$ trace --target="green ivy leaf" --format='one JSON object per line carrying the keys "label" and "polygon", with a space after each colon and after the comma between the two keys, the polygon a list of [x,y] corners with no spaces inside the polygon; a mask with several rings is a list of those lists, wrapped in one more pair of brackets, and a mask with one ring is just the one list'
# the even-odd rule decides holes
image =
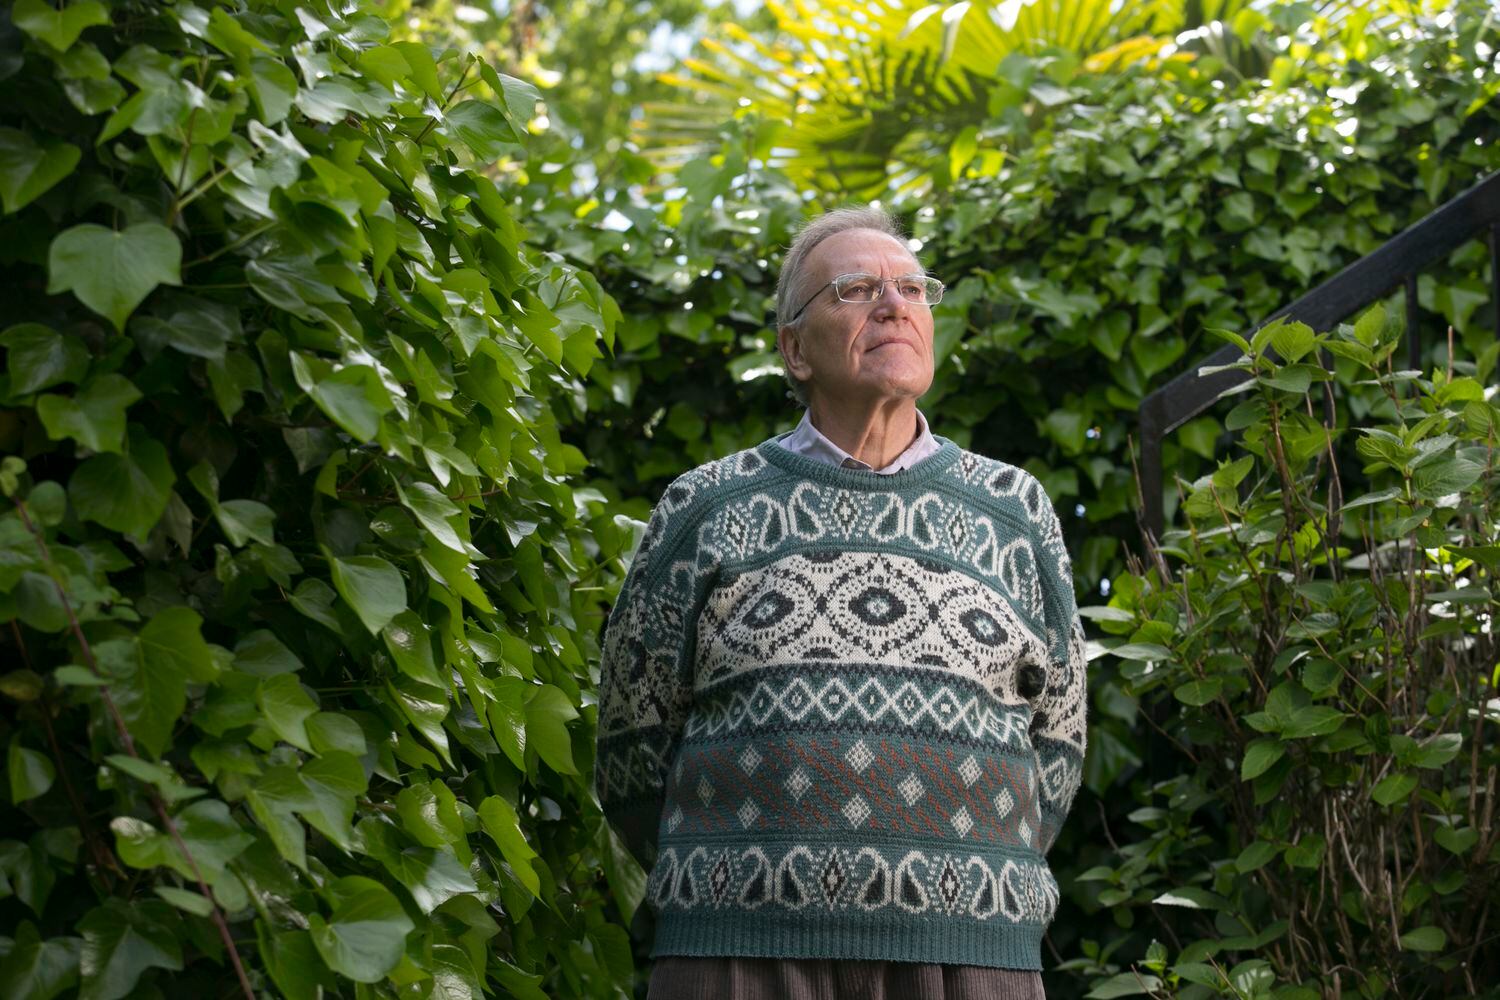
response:
{"label": "green ivy leaf", "polygon": [[403,610],[392,619],[382,632],[385,645],[401,671],[418,682],[436,687],[442,687],[443,683],[434,661],[430,636],[427,628],[413,610]]}
{"label": "green ivy leaf", "polygon": [[212,680],[218,670],[212,654],[197,631],[201,618],[188,608],[172,607],[159,612],[134,638],[109,640],[95,645],[94,652],[110,681],[112,697],[133,738],[155,756],[160,756],[170,741],[171,731],[186,706],[186,682]]}
{"label": "green ivy leaf", "polygon": [[323,754],[334,752],[347,753],[357,758],[365,755],[368,750],[368,744],[363,732],[354,720],[343,714],[331,712],[320,712],[307,719],[306,728],[316,753]]}
{"label": "green ivy leaf", "polygon": [[311,752],[312,746],[305,726],[306,720],[319,710],[293,673],[280,673],[261,681],[257,697],[262,718],[279,738],[304,751]]}
{"label": "green ivy leaf", "polygon": [[392,47],[401,53],[410,68],[412,78],[427,96],[436,101],[442,101],[446,96],[438,76],[436,64],[426,44],[421,42],[406,41],[393,43]]}
{"label": "green ivy leaf", "polygon": [[38,414],[49,436],[56,441],[71,438],[95,452],[121,452],[126,428],[125,413],[129,406],[141,398],[141,393],[129,380],[118,374],[110,373],[93,378],[71,398],[48,394],[39,397],[36,404]]}
{"label": "green ivy leaf", "polygon": [[503,155],[507,146],[519,143],[520,139],[502,111],[489,101],[466,100],[444,114],[443,132],[467,146],[478,160],[489,163]]}
{"label": "green ivy leaf", "polygon": [[236,499],[217,504],[214,509],[216,519],[231,544],[238,548],[254,541],[267,546],[274,544],[274,523],[277,515],[270,507],[257,501],[242,499]]}
{"label": "green ivy leaf", "polygon": [[30,921],[21,921],[16,929],[14,941],[9,952],[0,961],[0,996],[25,1000],[49,1000],[78,984],[81,943],[78,937],[56,937],[44,940]]}
{"label": "green ivy leaf", "polygon": [[219,669],[212,651],[201,635],[202,617],[192,609],[182,606],[172,606],[159,611],[139,633],[138,640],[147,659],[160,669],[171,671],[197,683],[209,683],[217,677]]}
{"label": "green ivy leaf", "polygon": [[163,446],[138,427],[131,426],[128,431],[129,448],[122,454],[100,454],[86,460],[75,470],[68,484],[69,499],[80,517],[97,522],[107,528],[144,540],[165,511],[176,476]]}
{"label": "green ivy leaf", "polygon": [[429,847],[445,847],[462,837],[462,825],[456,811],[445,809],[445,804],[428,783],[415,783],[401,790],[396,796],[397,814],[401,820],[403,829],[420,844]]}
{"label": "green ivy leaf", "polygon": [[317,912],[308,916],[313,943],[324,960],[333,971],[359,983],[378,983],[399,963],[404,952],[406,935],[415,927],[395,896],[377,881],[357,876],[347,876],[332,882],[326,890],[335,900],[331,916],[326,920]]}
{"label": "green ivy leaf", "polygon": [[81,985],[78,1000],[119,1000],[131,993],[143,973],[152,967],[181,972],[183,967],[180,941],[177,931],[178,921],[168,904],[151,900],[141,900],[130,903],[111,897],[102,905],[92,910],[77,924],[84,938],[80,959]]}
{"label": "green ivy leaf", "polygon": [[530,685],[524,680],[514,677],[503,677],[494,682],[493,700],[489,703],[488,712],[491,729],[503,752],[518,769],[525,771],[526,727],[525,696]]}
{"label": "green ivy leaf", "polygon": [[536,115],[537,105],[541,100],[540,93],[535,86],[528,82],[494,70],[486,60],[480,64],[481,73],[490,86],[500,94],[503,100],[503,110],[518,129],[523,128]]}
{"label": "green ivy leaf", "polygon": [[44,795],[50,788],[56,776],[52,761],[43,754],[22,746],[18,735],[12,737],[8,755],[8,778],[11,790],[11,800],[14,805]]}
{"label": "green ivy leaf", "polygon": [[27,394],[61,383],[81,381],[87,371],[89,356],[87,349],[77,338],[60,334],[48,327],[34,323],[24,323],[10,327],[0,334],[0,345],[8,350],[6,370],[10,377],[10,393],[16,396]]}
{"label": "green ivy leaf", "polygon": [[336,557],[327,552],[334,585],[339,595],[349,604],[372,635],[378,635],[394,617],[407,607],[405,582],[399,570],[389,562],[377,556]]}
{"label": "green ivy leaf", "polygon": [[336,991],[338,985],[324,964],[308,931],[291,931],[271,933],[264,922],[257,922],[261,952],[272,980],[287,1000],[317,1000]]}
{"label": "green ivy leaf", "polygon": [[192,859],[192,865],[171,836],[142,820],[132,817],[117,817],[110,825],[116,836],[116,848],[122,860],[133,867],[143,869],[161,866],[169,867],[191,883],[197,881],[194,866],[211,882],[219,878],[227,865],[254,842],[254,837],[245,831],[234,821],[226,804],[215,799],[204,799],[191,804],[173,816],[173,822]]}
{"label": "green ivy leaf", "polygon": [[104,757],[104,761],[120,771],[140,781],[154,786],[169,804],[204,794],[204,789],[187,786],[169,765],[153,762],[125,754],[111,754]]}
{"label": "green ivy leaf", "polygon": [[285,119],[292,106],[298,91],[296,75],[282,61],[257,56],[250,61],[249,89],[255,100],[260,112],[261,121],[268,125],[274,125]]}
{"label": "green ivy leaf", "polygon": [[346,752],[330,751],[302,766],[300,778],[308,796],[308,803],[301,810],[307,821],[342,849],[349,850],[353,844],[352,821],[356,806],[356,798],[367,790],[366,775],[358,759]]}
{"label": "green ivy leaf", "polygon": [[205,918],[213,914],[214,902],[200,893],[165,885],[155,885],[152,889],[159,897],[177,909],[194,916]]}
{"label": "green ivy leaf", "polygon": [[477,888],[472,878],[449,848],[414,847],[406,849],[391,858],[387,865],[391,872],[411,893],[414,901],[423,913],[429,913],[448,900],[465,893],[476,892]]}
{"label": "green ivy leaf", "polygon": [[375,370],[365,365],[349,365],[320,380],[315,380],[309,367],[298,354],[292,354],[292,363],[298,382],[325,414],[347,432],[361,441],[372,441],[378,433],[382,416],[395,407]]}
{"label": "green ivy leaf", "polygon": [[246,793],[246,801],[257,822],[270,838],[282,858],[301,869],[306,869],[305,830],[294,814],[295,810],[312,808],[311,799],[296,770],[288,765],[282,765],[268,770]]}
{"label": "green ivy leaf", "polygon": [[397,483],[397,494],[403,504],[439,543],[460,553],[472,554],[472,547],[463,542],[452,523],[463,516],[458,506],[446,495],[430,484],[423,482],[417,482],[404,489]]}
{"label": "green ivy leaf", "polygon": [[203,298],[175,293],[155,306],[156,315],[136,317],[131,323],[131,329],[138,341],[151,343],[153,347],[168,346],[185,354],[212,360],[223,360],[227,346],[243,339],[239,310],[233,307]]}
{"label": "green ivy leaf", "polygon": [[61,52],[68,50],[86,28],[111,23],[106,7],[97,0],[84,0],[59,8],[42,0],[16,0],[11,15],[14,24],[29,35],[42,41]]}
{"label": "green ivy leaf", "polygon": [[49,254],[49,295],[72,291],[86,306],[111,320],[117,330],[123,332],[127,318],[152,290],[161,284],[180,285],[181,246],[174,232],[157,223],[145,222],[117,231],[93,224],[80,224],[58,234],[52,242]]}
{"label": "green ivy leaf", "polygon": [[485,994],[468,954],[458,946],[442,944],[433,946],[431,968],[432,980],[426,1000],[480,1000]]}
{"label": "green ivy leaf", "polygon": [[572,757],[571,739],[566,723],[579,715],[564,691],[550,684],[530,688],[525,706],[527,739],[546,763],[561,774],[573,775],[578,773]]}
{"label": "green ivy leaf", "polygon": [[[0,205],[6,214],[14,213],[47,191],[74,171],[81,157],[79,148],[69,143],[52,143],[45,146],[39,145],[26,133],[10,128],[0,128]],[[14,10],[18,13],[25,0],[21,0]],[[34,5],[50,8],[45,2]]]}
{"label": "green ivy leaf", "polygon": [[523,885],[535,896],[540,897],[540,881],[530,862],[538,856],[526,840],[519,824],[519,818],[509,802],[499,796],[490,796],[483,801],[477,811],[478,817],[485,832],[495,843]]}

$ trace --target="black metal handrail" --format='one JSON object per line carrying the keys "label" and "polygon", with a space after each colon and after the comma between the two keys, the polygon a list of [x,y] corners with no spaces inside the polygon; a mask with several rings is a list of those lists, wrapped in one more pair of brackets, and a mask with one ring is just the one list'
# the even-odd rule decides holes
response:
{"label": "black metal handrail", "polygon": [[[1404,287],[1409,368],[1420,368],[1417,277],[1422,270],[1488,229],[1492,282],[1491,297],[1500,318],[1500,175],[1499,171],[1482,180],[1289,305],[1266,318],[1258,327],[1282,318],[1300,321],[1317,330],[1327,330],[1356,312],[1386,297],[1398,286]],[[1164,436],[1208,409],[1230,388],[1247,380],[1250,374],[1233,369],[1200,376],[1199,368],[1233,363],[1243,354],[1237,346],[1226,345],[1148,396],[1137,409],[1141,441],[1140,469],[1144,528],[1157,540],[1163,529],[1161,450]]]}

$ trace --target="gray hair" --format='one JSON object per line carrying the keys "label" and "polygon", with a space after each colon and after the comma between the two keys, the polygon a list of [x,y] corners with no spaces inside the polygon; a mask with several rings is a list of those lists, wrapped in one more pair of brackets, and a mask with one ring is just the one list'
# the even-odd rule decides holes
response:
{"label": "gray hair", "polygon": [[[872,204],[833,209],[807,222],[798,232],[784,258],[776,289],[776,317],[778,330],[784,326],[798,327],[802,324],[805,312],[793,322],[790,315],[805,299],[805,282],[804,267],[807,256],[817,245],[833,235],[854,229],[869,229],[884,233],[904,243],[907,238],[893,216],[883,208]],[[793,398],[804,407],[808,405],[808,383],[796,379],[787,368],[785,374]]]}

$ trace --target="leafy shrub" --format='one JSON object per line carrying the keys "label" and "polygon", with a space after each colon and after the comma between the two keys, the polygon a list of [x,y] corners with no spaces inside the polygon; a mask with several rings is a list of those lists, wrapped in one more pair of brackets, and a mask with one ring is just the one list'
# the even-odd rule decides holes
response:
{"label": "leafy shrub", "polygon": [[497,157],[522,162],[536,91],[471,59],[395,39],[371,7],[249,0],[225,4],[21,0],[0,12],[0,331],[4,514],[0,514],[1,734],[8,760],[0,822],[0,996],[41,1000],[73,987],[87,1000],[149,995],[430,996],[606,994],[632,980],[632,957],[623,924],[640,894],[639,872],[621,864],[589,791],[596,628],[634,534],[596,492],[576,487],[584,455],[562,442],[553,406],[573,406],[619,315],[591,276],[527,245],[516,203],[486,176]]}
{"label": "leafy shrub", "polygon": [[[1500,878],[1500,828],[1494,821],[1494,788],[1500,769],[1496,683],[1500,652],[1493,627],[1497,597],[1500,410],[1488,385],[1498,352],[1422,372],[1397,369],[1402,328],[1377,307],[1334,332],[1317,334],[1299,323],[1272,323],[1238,344],[1248,392],[1226,421],[1244,432],[1241,453],[1185,489],[1186,526],[1167,532],[1145,572],[1123,578],[1109,607],[1093,609],[1144,717],[1159,719],[1170,749],[1142,784],[1108,861],[1081,874],[1096,907],[1110,908],[1136,930],[1137,968],[1100,981],[1090,996],[1264,997],[1478,995],[1500,974],[1489,913]],[[1345,406],[1331,427],[1313,413],[1307,390],[1330,377],[1316,361],[1322,349],[1337,357],[1339,380],[1362,404],[1363,417],[1351,422]],[[1075,965],[1104,975],[1119,965],[1096,946]],[[1143,947],[1148,933],[1171,941]]]}
{"label": "leafy shrub", "polygon": [[[1443,15],[1368,27],[1353,50],[1320,38],[1310,4],[1277,5],[1277,46],[1285,51],[1273,79],[1225,87],[1187,62],[1169,62],[1157,72],[1089,73],[1046,58],[1009,65],[1010,92],[987,127],[1018,145],[1018,110],[1046,98],[1053,106],[997,171],[961,179],[953,195],[917,214],[917,231],[955,282],[953,311],[939,327],[949,359],[939,390],[944,409],[980,440],[1002,441],[1044,478],[1051,496],[1083,504],[1092,540],[1076,562],[1089,585],[1118,566],[1113,539],[1135,535],[1128,441],[1142,399],[1214,346],[1205,328],[1249,329],[1500,166],[1500,84],[1493,47],[1483,41],[1488,3],[1463,0]],[[1485,303],[1484,255],[1478,246],[1422,280],[1421,305],[1430,330],[1452,324],[1472,354],[1493,337],[1494,324]],[[1212,461],[1223,427],[1207,416],[1189,424],[1167,441],[1164,462],[1189,474]]]}
{"label": "leafy shrub", "polygon": [[[1357,50],[1335,43],[1346,32],[1309,16],[1309,4],[1291,5],[1264,27],[1287,53],[1270,87],[1256,79],[1225,87],[1190,62],[1096,74],[1049,54],[1007,60],[1001,100],[978,131],[979,151],[949,192],[890,198],[922,243],[920,257],[951,286],[937,313],[938,382],[923,403],[939,432],[1036,473],[1064,509],[1084,508],[1067,518],[1079,586],[1092,591],[1124,567],[1121,540],[1136,536],[1129,442],[1141,399],[1215,345],[1201,335],[1205,327],[1249,328],[1500,166],[1500,83],[1483,0],[1460,0],[1448,14],[1359,31]],[[767,164],[773,142],[751,94],[742,118],[722,125],[718,150],[665,177],[629,149],[525,178],[537,241],[595,272],[627,317],[616,362],[591,371],[588,405],[567,421],[566,434],[628,494],[656,495],[669,477],[698,462],[758,440],[799,415],[785,395],[774,346],[771,297],[783,250],[804,215],[847,198],[843,190],[803,191]],[[1435,330],[1451,322],[1471,353],[1492,336],[1482,249],[1476,245],[1421,281],[1422,318]],[[1192,476],[1211,463],[1224,427],[1212,415],[1189,423],[1167,442],[1164,462]]]}

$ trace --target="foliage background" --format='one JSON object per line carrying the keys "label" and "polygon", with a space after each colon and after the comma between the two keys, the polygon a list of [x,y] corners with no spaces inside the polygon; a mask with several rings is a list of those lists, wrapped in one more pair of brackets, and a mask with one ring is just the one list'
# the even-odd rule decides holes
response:
{"label": "foliage background", "polygon": [[[1082,33],[1056,30],[1103,6],[1069,2],[873,7],[862,22],[808,3],[739,20],[730,6],[515,4],[479,17],[452,3],[343,10],[269,2],[112,8],[88,0],[60,9],[22,2],[0,17],[0,266],[6,271],[0,423],[12,509],[0,522],[0,617],[5,617],[8,795],[0,857],[0,994],[124,996],[182,983],[235,992],[227,932],[253,989],[376,995],[609,995],[643,983],[643,940],[628,935],[641,890],[587,792],[598,630],[639,524],[668,477],[794,422],[773,351],[770,299],[781,251],[806,215],[856,195],[891,202],[950,291],[938,313],[939,382],[922,404],[940,433],[1039,474],[1064,513],[1083,605],[1101,601],[1094,666],[1087,786],[1054,856],[1067,901],[1050,937],[1049,994],[1332,989],[1330,963],[1298,955],[1296,919],[1263,897],[1262,879],[1321,885],[1335,863],[1259,804],[1235,813],[1245,740],[1194,751],[1219,703],[1172,693],[1218,675],[1232,717],[1271,708],[1219,661],[1201,678],[1193,657],[1234,635],[1180,631],[1188,580],[1213,578],[1220,549],[1184,547],[1174,570],[1126,562],[1136,539],[1129,431],[1141,398],[1216,343],[1208,328],[1242,331],[1497,167],[1496,28],[1488,4],[1159,3]],[[1405,856],[1450,827],[1480,888],[1496,860],[1491,832],[1452,797],[1494,775],[1483,646],[1460,672],[1477,728],[1419,793],[1438,797],[1421,816],[1394,799],[1378,817],[1427,829],[1374,863],[1411,871]],[[1481,387],[1492,381],[1495,325],[1486,257],[1476,244],[1422,277],[1423,367],[1447,368],[1446,324]],[[1401,932],[1438,926],[1445,940],[1413,956],[1381,952],[1341,989],[1463,991],[1462,938],[1433,908],[1455,901],[1450,870],[1432,870],[1398,904]],[[1284,760],[1318,763],[1317,802],[1368,787],[1377,766],[1422,767],[1377,734],[1365,749],[1289,736]],[[676,72],[652,79],[628,54],[658,21],[708,31],[703,50]],[[1191,483],[1233,444],[1222,413],[1188,424],[1167,447],[1166,466]],[[1373,504],[1391,545],[1408,538],[1408,583],[1433,590],[1393,502]],[[1343,373],[1348,425],[1399,419]],[[1378,727],[1370,705],[1303,679],[1303,697]],[[1390,731],[1431,742],[1454,731],[1386,711]],[[1307,595],[1290,591],[1260,613],[1270,635]],[[1482,521],[1451,525],[1453,546],[1488,546]],[[1490,434],[1466,414],[1444,457]],[[1365,475],[1348,438],[1342,449],[1348,497]],[[1201,914],[1152,901],[1211,891]],[[1227,984],[1196,968],[1208,956],[1239,976]],[[1263,865],[1237,864],[1258,842],[1278,853]],[[1424,391],[1434,413],[1451,404],[1435,377]],[[1372,544],[1344,520],[1351,557]],[[1131,659],[1140,646],[1169,649],[1164,660]],[[1328,530],[1312,514],[1284,532]],[[1371,627],[1351,612],[1334,632]]]}

